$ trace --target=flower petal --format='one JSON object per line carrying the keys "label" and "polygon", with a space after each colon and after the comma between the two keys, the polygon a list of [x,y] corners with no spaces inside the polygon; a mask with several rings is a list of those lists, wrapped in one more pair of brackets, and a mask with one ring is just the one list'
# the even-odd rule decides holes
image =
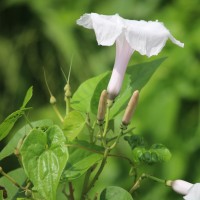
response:
{"label": "flower petal", "polygon": [[193,185],[186,196],[184,196],[184,199],[187,200],[199,200],[200,198],[200,183],[197,183]]}
{"label": "flower petal", "polygon": [[188,194],[188,192],[193,185],[193,184],[190,183],[183,180],[174,180],[176,181],[172,181],[171,184],[173,190],[178,193],[184,195]]}
{"label": "flower petal", "polygon": [[165,27],[162,23],[155,21],[156,22],[148,21],[148,22],[141,20],[142,21],[130,20],[124,20],[126,25],[126,33],[125,31],[126,38],[132,48],[137,51],[141,54],[143,55],[147,55],[149,57],[153,55],[157,55],[160,52],[164,46],[168,38],[169,38],[173,41],[172,42],[182,47],[183,47],[183,44],[176,40]]}
{"label": "flower petal", "polygon": [[101,15],[94,13],[90,13],[92,14],[84,14],[78,21],[77,19],[77,24],[80,25],[84,26],[86,28],[90,29],[94,29],[96,36],[97,41],[99,45],[110,46],[114,44],[117,38],[121,33],[122,31],[122,27],[123,23],[122,22],[122,18],[117,14],[108,16],[106,15]]}

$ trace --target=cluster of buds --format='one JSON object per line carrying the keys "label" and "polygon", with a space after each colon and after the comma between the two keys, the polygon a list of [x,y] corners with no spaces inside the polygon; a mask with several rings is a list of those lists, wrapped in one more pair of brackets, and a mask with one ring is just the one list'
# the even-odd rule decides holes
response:
{"label": "cluster of buds", "polygon": [[68,81],[64,88],[65,94],[65,100],[69,98],[70,99],[72,95],[71,90],[71,88],[69,83]]}
{"label": "cluster of buds", "polygon": [[[122,129],[126,129],[126,128],[129,124],[135,111],[139,97],[139,92],[137,89],[135,92],[134,90],[132,97],[131,97],[127,106],[125,110],[125,112],[122,119]],[[103,90],[100,96],[98,108],[97,117],[97,122],[100,126],[103,125],[106,113],[107,107],[109,107],[111,106],[113,101],[112,101],[108,98],[109,96],[108,92],[105,90]]]}

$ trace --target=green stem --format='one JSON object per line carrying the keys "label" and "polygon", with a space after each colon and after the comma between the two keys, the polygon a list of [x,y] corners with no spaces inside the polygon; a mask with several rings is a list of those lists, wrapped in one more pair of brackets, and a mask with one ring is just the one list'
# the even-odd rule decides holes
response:
{"label": "green stem", "polygon": [[95,121],[93,125],[91,128],[91,124],[89,114],[87,114],[86,125],[88,129],[90,138],[90,142],[93,143],[94,143],[95,139],[94,138],[94,131],[96,123]]}
{"label": "green stem", "polygon": [[66,103],[66,117],[69,113],[71,108],[70,105],[70,97],[66,97],[65,99]]}
{"label": "green stem", "polygon": [[74,191],[73,186],[71,181],[69,181],[68,185],[69,183],[69,199],[71,200],[75,200],[74,197]]}
{"label": "green stem", "polygon": [[107,107],[105,121],[105,125],[104,130],[102,135],[104,139],[105,137],[108,129],[109,121],[110,108],[108,105]]}
{"label": "green stem", "polygon": [[27,189],[21,186],[11,177],[3,171],[2,167],[0,167],[0,174],[2,174],[4,176],[17,187],[23,190],[25,190]]}
{"label": "green stem", "polygon": [[56,105],[54,103],[53,108],[54,110],[61,122],[65,121],[64,120],[58,109]]}
{"label": "green stem", "polygon": [[94,185],[97,180],[98,180],[99,176],[103,170],[106,163],[107,159],[110,149],[108,148],[106,148],[104,154],[104,155],[99,168],[95,175],[91,181],[88,187],[85,192],[85,196],[87,194]]}
{"label": "green stem", "polygon": [[63,186],[62,192],[67,199],[69,199],[69,196],[66,191],[66,181]]}
{"label": "green stem", "polygon": [[86,198],[86,192],[88,185],[90,176],[93,171],[96,167],[97,164],[94,165],[88,169],[85,175],[83,186],[81,195],[81,199],[85,200],[84,199]]}
{"label": "green stem", "polygon": [[[103,154],[105,153],[98,151],[97,151],[93,149],[92,149],[82,146],[74,144],[67,144],[68,147],[75,147],[89,151],[95,153],[104,155]],[[108,154],[109,157],[112,157],[121,158],[128,161],[132,167],[133,165],[134,167],[134,162],[133,164],[132,160],[125,156],[117,154]]]}
{"label": "green stem", "polygon": [[129,192],[132,193],[139,188],[142,180],[146,178],[148,178],[157,182],[164,184],[166,183],[166,180],[161,179],[147,174],[143,173],[134,184],[130,190]]}
{"label": "green stem", "polygon": [[26,115],[25,113],[24,115],[25,119],[29,125],[32,129],[34,128]]}
{"label": "green stem", "polygon": [[144,174],[145,178],[148,178],[157,182],[159,182],[165,184],[166,182],[166,180],[161,179],[147,174]]}
{"label": "green stem", "polygon": [[119,141],[120,138],[123,134],[123,130],[121,130],[120,134],[117,136],[115,141],[114,142],[110,147],[110,149],[112,149],[116,146]]}

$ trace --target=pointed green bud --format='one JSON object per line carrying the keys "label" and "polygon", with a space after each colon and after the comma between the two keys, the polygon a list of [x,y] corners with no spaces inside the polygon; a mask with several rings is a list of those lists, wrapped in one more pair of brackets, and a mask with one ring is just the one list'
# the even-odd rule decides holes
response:
{"label": "pointed green bud", "polygon": [[137,90],[135,91],[134,92],[131,98],[125,111],[124,115],[122,119],[122,124],[126,126],[129,124],[134,113],[136,108],[139,96],[139,91]]}
{"label": "pointed green bud", "polygon": [[50,104],[54,105],[56,102],[56,98],[52,95],[51,94],[50,100]]}
{"label": "pointed green bud", "polygon": [[98,110],[97,116],[98,124],[101,125],[103,124],[106,112],[107,102],[107,98],[108,94],[106,90],[103,90],[100,97],[99,101]]}

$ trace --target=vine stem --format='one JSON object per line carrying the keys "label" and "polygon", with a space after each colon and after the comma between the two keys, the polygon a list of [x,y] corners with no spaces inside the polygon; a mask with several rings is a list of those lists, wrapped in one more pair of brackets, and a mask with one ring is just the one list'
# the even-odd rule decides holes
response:
{"label": "vine stem", "polygon": [[66,116],[69,114],[70,110],[71,106],[70,108],[70,97],[66,97]]}
{"label": "vine stem", "polygon": [[26,121],[29,125],[31,128],[32,130],[34,128],[31,123],[26,114],[24,114],[24,117]]}
{"label": "vine stem", "polygon": [[74,197],[74,191],[73,186],[71,181],[69,181],[68,185],[69,183],[69,199],[71,200],[75,200]]}
{"label": "vine stem", "polygon": [[11,177],[3,171],[2,167],[0,167],[0,173],[4,176],[10,181],[17,187],[23,190],[26,190],[27,188],[21,186]]}
{"label": "vine stem", "polygon": [[54,105],[56,104],[52,105],[54,110],[61,122],[65,121],[64,120],[58,109],[56,105]]}
{"label": "vine stem", "polygon": [[96,168],[97,164],[94,164],[93,166],[88,169],[85,175],[83,186],[81,195],[81,199],[87,198],[86,197],[86,192],[88,185],[90,176],[91,176],[92,171]]}
{"label": "vine stem", "polygon": [[106,163],[107,159],[110,149],[108,148],[106,148],[104,154],[104,155],[99,168],[95,175],[91,181],[88,187],[85,191],[85,194],[83,195],[86,195],[94,185],[97,180],[98,180],[99,176],[103,170]]}
{"label": "vine stem", "polygon": [[161,179],[147,174],[143,173],[134,184],[132,187],[129,192],[132,194],[132,193],[140,187],[141,182],[144,178],[148,178],[157,182],[159,182],[165,184],[166,184],[166,180]]}
{"label": "vine stem", "polygon": [[[67,144],[67,146],[72,147],[77,147],[91,152],[101,154],[105,154],[102,152],[91,149],[88,148],[83,146],[72,144]],[[109,157],[112,157],[121,158],[128,161],[133,167],[134,165],[134,164],[132,160],[125,156],[117,154],[108,154]]]}
{"label": "vine stem", "polygon": [[103,140],[105,137],[108,129],[109,121],[110,107],[110,106],[107,105],[106,116],[105,121],[105,125],[104,130],[102,136]]}

